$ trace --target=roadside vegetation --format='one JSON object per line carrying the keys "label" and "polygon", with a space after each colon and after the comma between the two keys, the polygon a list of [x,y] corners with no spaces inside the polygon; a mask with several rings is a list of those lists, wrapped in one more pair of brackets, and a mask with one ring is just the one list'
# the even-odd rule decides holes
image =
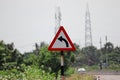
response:
{"label": "roadside vegetation", "polygon": [[23,72],[20,71],[16,69],[13,69],[4,71],[0,71],[0,80],[54,80],[55,78],[55,74],[51,74],[48,72],[44,72],[46,71],[37,68],[33,66],[23,66],[25,71]]}
{"label": "roadside vegetation", "polygon": [[[52,51],[48,51],[48,44],[44,43],[46,42],[42,42],[39,44],[35,43],[35,48],[33,51],[29,52],[22,53],[14,47],[14,43],[7,44],[2,41],[0,41],[0,80],[53,80],[55,79],[60,80],[60,52]],[[77,45],[79,44],[74,43],[75,47],[76,47],[76,51],[70,52],[72,51],[67,52],[67,51],[64,52],[65,58],[65,74],[66,80],[93,80],[94,76],[84,74],[84,75],[79,74],[77,73],[77,69],[83,67],[88,71],[95,70],[100,70],[100,63],[102,66],[102,70],[111,70],[120,71],[120,47],[114,47],[114,46],[111,42],[107,42],[101,49],[98,49],[94,46],[92,46],[81,48]]]}
{"label": "roadside vegetation", "polygon": [[74,74],[69,77],[65,79],[68,80],[95,80],[96,77],[92,75],[84,74],[79,75],[81,74]]}

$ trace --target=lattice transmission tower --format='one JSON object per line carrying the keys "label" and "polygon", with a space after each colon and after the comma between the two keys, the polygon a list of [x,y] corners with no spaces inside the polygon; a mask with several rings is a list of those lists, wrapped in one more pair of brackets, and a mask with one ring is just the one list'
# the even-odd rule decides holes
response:
{"label": "lattice transmission tower", "polygon": [[55,10],[55,35],[61,25],[61,16],[60,7],[56,7]]}
{"label": "lattice transmission tower", "polygon": [[91,24],[91,20],[89,8],[88,4],[87,4],[85,18],[85,47],[92,46],[92,37]]}

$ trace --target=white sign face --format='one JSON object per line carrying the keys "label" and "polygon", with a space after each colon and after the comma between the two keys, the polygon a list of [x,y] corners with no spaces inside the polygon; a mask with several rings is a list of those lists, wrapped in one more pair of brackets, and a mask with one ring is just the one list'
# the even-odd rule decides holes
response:
{"label": "white sign face", "polygon": [[71,45],[67,39],[64,33],[62,32],[64,31],[61,31],[55,42],[52,47],[53,48],[72,48]]}
{"label": "white sign face", "polygon": [[70,50],[74,51],[75,49],[74,45],[73,44],[65,30],[62,26],[61,26],[54,38],[48,49],[49,50],[51,51],[56,50],[61,51],[62,50],[66,50],[70,51]]}

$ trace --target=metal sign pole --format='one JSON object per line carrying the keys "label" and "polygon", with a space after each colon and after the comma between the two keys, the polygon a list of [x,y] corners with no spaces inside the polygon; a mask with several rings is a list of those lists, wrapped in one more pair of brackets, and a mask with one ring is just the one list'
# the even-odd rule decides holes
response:
{"label": "metal sign pole", "polygon": [[62,50],[61,53],[61,80],[64,80],[64,54]]}

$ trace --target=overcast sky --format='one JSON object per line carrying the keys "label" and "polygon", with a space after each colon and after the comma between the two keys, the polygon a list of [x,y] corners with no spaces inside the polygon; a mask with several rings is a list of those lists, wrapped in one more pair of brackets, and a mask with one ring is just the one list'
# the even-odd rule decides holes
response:
{"label": "overcast sky", "polygon": [[120,46],[120,0],[0,0],[0,40],[4,40],[6,42],[4,43],[9,43],[14,42],[16,48],[22,52],[27,51],[31,51],[35,48],[34,43],[41,43],[39,42],[44,41],[49,44],[54,37],[55,19],[55,7],[59,5],[61,10],[62,18],[61,24],[66,30],[68,34],[72,41],[77,43],[78,44],[82,47],[84,47],[85,41],[85,19],[86,5],[88,1],[91,18],[91,24],[93,41],[93,45],[99,48],[100,36],[102,40],[102,44],[106,43],[105,42],[105,38],[106,34],[108,37],[108,41],[112,42],[116,46]]}

